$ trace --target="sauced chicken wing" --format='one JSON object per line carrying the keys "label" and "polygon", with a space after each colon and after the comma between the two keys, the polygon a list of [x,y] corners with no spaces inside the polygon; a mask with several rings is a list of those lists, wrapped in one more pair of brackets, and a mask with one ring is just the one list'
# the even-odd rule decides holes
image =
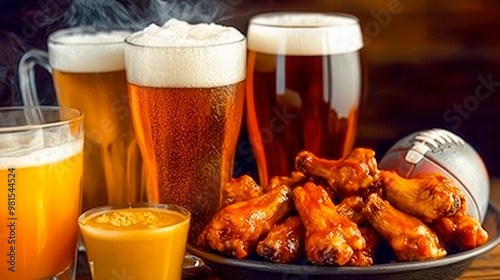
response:
{"label": "sauced chicken wing", "polygon": [[364,203],[362,196],[350,196],[343,199],[339,204],[335,205],[335,208],[338,214],[349,219],[357,224],[366,242],[366,247],[361,250],[356,250],[347,264],[350,266],[365,266],[372,265],[375,261],[375,254],[377,249],[381,243],[382,239],[383,239],[379,233],[369,225],[367,220],[363,213]]}
{"label": "sauced chicken wing", "polygon": [[221,209],[228,205],[237,202],[244,201],[261,196],[263,193],[261,186],[256,183],[253,178],[248,175],[243,175],[237,178],[232,178],[222,189]]}
{"label": "sauced chicken wing", "polygon": [[267,192],[273,189],[278,186],[283,185],[283,184],[288,186],[292,189],[299,185],[303,185],[307,180],[306,175],[299,171],[294,171],[292,172],[291,172],[290,176],[275,176],[271,178],[269,184],[264,188],[264,192]]}
{"label": "sauced chicken wing", "polygon": [[366,242],[366,248],[359,250],[355,250],[353,254],[349,260],[345,265],[354,266],[367,266],[371,265],[375,263],[375,258],[376,252],[381,243],[382,239],[381,235],[377,231],[371,227],[365,226],[360,226],[359,228],[363,237]]}
{"label": "sauced chicken wing", "polygon": [[296,208],[306,229],[305,244],[306,256],[311,263],[321,265],[345,265],[350,259],[356,250],[363,250],[366,246],[366,242],[356,224],[347,218],[339,215],[335,210],[335,206],[325,190],[311,182],[307,182],[303,187],[296,187],[294,190],[294,200]]}
{"label": "sauced chicken wing", "polygon": [[383,190],[384,196],[393,206],[414,216],[427,223],[442,216],[451,216],[457,212],[465,202],[465,197],[458,187],[449,179],[440,174],[422,174],[412,178],[405,178],[400,176],[394,171],[382,170],[378,181]]}
{"label": "sauced chicken wing", "polygon": [[453,252],[458,252],[475,248],[486,243],[489,237],[488,232],[484,229],[479,221],[465,213],[465,211],[461,211],[454,215],[449,217],[442,217],[435,220],[431,225],[431,226],[444,244],[448,251]]}
{"label": "sauced chicken wing", "polygon": [[374,150],[363,148],[356,148],[345,158],[338,160],[330,160],[317,157],[312,153],[307,151],[302,151],[296,156],[295,163],[297,169],[307,175],[323,178],[334,191],[337,196],[345,197],[365,191],[369,188],[378,177],[379,170],[377,168],[377,164]]}
{"label": "sauced chicken wing", "polygon": [[372,193],[367,198],[363,211],[365,215],[374,228],[386,239],[391,246],[397,258],[401,261],[412,261],[434,259],[444,257],[447,253],[440,243],[436,234],[417,218],[399,210],[392,206],[388,201],[384,200],[376,193]]}
{"label": "sauced chicken wing", "polygon": [[216,214],[208,225],[204,229],[198,238],[197,245],[211,248],[227,255],[233,256],[239,259],[243,259],[254,249],[258,242],[270,229],[275,224],[289,215],[293,205],[291,189],[287,185],[282,185],[261,196],[246,201],[238,202],[228,205]]}
{"label": "sauced chicken wing", "polygon": [[269,232],[266,238],[258,243],[256,251],[259,255],[275,263],[292,263],[297,261],[301,258],[303,253],[305,229],[299,216],[291,216],[284,221],[283,223],[273,226]]}
{"label": "sauced chicken wing", "polygon": [[364,202],[362,196],[350,196],[345,198],[339,203],[334,206],[339,215],[343,216],[348,218],[357,224],[361,224],[366,222],[367,220],[363,214]]}

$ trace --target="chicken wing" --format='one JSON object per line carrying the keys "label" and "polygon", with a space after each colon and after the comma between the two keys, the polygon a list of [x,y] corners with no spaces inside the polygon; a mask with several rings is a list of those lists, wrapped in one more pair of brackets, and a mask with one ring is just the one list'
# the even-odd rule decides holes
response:
{"label": "chicken wing", "polygon": [[442,216],[450,216],[456,213],[465,203],[465,196],[457,186],[448,178],[440,174],[420,174],[413,178],[405,178],[400,176],[394,171],[381,170],[379,180],[380,186],[382,187],[384,196],[393,206],[414,216],[427,223]]}
{"label": "chicken wing", "polygon": [[374,151],[366,148],[356,148],[345,158],[338,160],[330,160],[317,157],[312,153],[307,151],[300,152],[296,157],[295,161],[296,169],[303,172],[304,174],[325,179],[327,183],[335,192],[337,196],[344,197],[366,191],[378,177],[379,172]]}
{"label": "chicken wing", "polygon": [[371,227],[364,226],[366,227],[359,227],[362,235],[366,242],[366,247],[361,250],[355,250],[353,254],[349,260],[345,265],[354,266],[368,266],[374,264],[376,256],[376,252],[381,243],[382,239],[381,235],[377,231]]}
{"label": "chicken wing", "polygon": [[257,254],[275,263],[292,263],[297,261],[303,256],[303,245],[305,230],[301,220],[299,216],[291,216],[284,221],[283,223],[273,226],[265,239],[259,242],[256,249]]}
{"label": "chicken wing", "polygon": [[365,266],[372,265],[375,261],[375,254],[381,242],[382,238],[380,234],[374,229],[370,225],[366,226],[367,220],[363,214],[364,202],[362,196],[350,196],[343,199],[339,204],[335,205],[335,208],[338,214],[349,219],[357,224],[366,242],[366,247],[361,250],[356,250],[346,265],[353,266]]}
{"label": "chicken wing", "polygon": [[403,261],[412,261],[434,259],[444,257],[447,253],[440,243],[436,234],[417,218],[399,210],[392,206],[388,201],[384,200],[376,193],[371,193],[366,200],[363,212],[371,224],[390,244],[398,260]]}
{"label": "chicken wing", "polygon": [[335,210],[335,206],[325,190],[321,187],[311,182],[307,182],[303,187],[297,187],[293,190],[295,206],[301,218],[306,230],[305,243],[306,256],[311,263],[319,265],[345,265],[350,259],[356,250],[363,250],[366,246],[366,242],[356,224],[347,218],[339,215]]}
{"label": "chicken wing", "polygon": [[237,202],[249,200],[253,198],[261,196],[263,194],[263,190],[261,186],[256,183],[253,178],[248,175],[243,175],[237,178],[233,178],[222,188],[221,192],[222,196],[221,201],[221,209],[228,205]]}
{"label": "chicken wing", "polygon": [[233,256],[239,259],[245,258],[255,247],[260,239],[267,234],[271,227],[291,213],[290,212],[293,206],[291,189],[287,185],[282,185],[261,196],[246,201],[238,202],[228,205],[216,214],[199,236],[197,243],[198,246],[205,246],[227,255]]}
{"label": "chicken wing", "polygon": [[468,215],[463,211],[461,211],[450,217],[443,217],[436,219],[431,225],[431,229],[432,227],[448,251],[454,253],[475,248],[484,244],[488,241],[489,236],[488,232],[484,229],[479,221]]}
{"label": "chicken wing", "polygon": [[306,176],[301,172],[299,171],[293,171],[290,176],[273,176],[270,180],[269,184],[264,188],[264,192],[268,192],[276,187],[284,184],[288,186],[293,189],[294,188],[299,185],[303,185],[307,180]]}
{"label": "chicken wing", "polygon": [[363,214],[364,202],[362,196],[350,196],[345,198],[339,203],[335,207],[338,214],[347,218],[359,225],[365,223],[367,220]]}

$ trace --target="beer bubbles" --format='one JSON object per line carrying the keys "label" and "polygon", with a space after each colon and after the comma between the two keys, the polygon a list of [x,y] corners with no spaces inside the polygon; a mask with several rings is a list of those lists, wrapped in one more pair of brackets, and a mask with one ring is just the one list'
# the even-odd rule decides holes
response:
{"label": "beer bubbles", "polygon": [[172,18],[162,26],[151,25],[139,32],[133,34],[126,39],[125,56],[127,78],[131,110],[135,129],[140,136],[138,140],[146,165],[147,177],[148,200],[154,202],[178,204],[188,209],[192,213],[191,242],[218,210],[220,201],[220,188],[227,183],[232,176],[233,163],[243,112],[246,66],[246,39],[239,31],[232,27],[204,23],[192,24]]}

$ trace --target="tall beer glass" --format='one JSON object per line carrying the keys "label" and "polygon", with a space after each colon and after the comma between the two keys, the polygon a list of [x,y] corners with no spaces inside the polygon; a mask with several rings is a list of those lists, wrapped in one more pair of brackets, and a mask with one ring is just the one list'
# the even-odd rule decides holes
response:
{"label": "tall beer glass", "polygon": [[78,236],[78,226],[77,221],[80,211],[80,207],[83,165],[83,115],[75,109],[59,107],[5,107],[0,109],[0,197],[2,197],[0,204],[0,279],[18,280],[35,279],[73,279]]}
{"label": "tall beer glass", "polygon": [[[40,51],[28,53],[21,64],[20,69],[26,68],[33,59],[51,71],[58,102],[62,105],[77,108],[85,114],[85,155],[84,159],[85,177],[83,192],[83,211],[95,206],[109,204],[120,204],[145,200],[145,193],[141,197],[141,181],[142,161],[132,125],[128,101],[123,50],[124,46],[124,38],[132,32],[119,30],[111,31],[96,30],[88,27],[81,27],[60,30],[50,35],[48,41],[48,61]],[[24,91],[25,101],[36,95],[35,90],[25,86]],[[26,84],[29,80],[29,76],[28,72],[20,74]]]}
{"label": "tall beer glass", "polygon": [[191,25],[185,22],[172,19],[160,27],[153,25],[127,38],[125,52],[127,78],[130,102],[134,126],[147,171],[147,191],[150,202],[177,204],[186,208],[192,213],[190,236],[191,242],[218,210],[220,201],[220,188],[231,178],[235,151],[239,133],[244,104],[246,49],[246,38],[234,28],[210,24]]}
{"label": "tall beer glass", "polygon": [[302,150],[308,150],[320,156],[331,158],[340,158],[349,153],[353,146],[357,129],[359,105],[362,86],[360,58],[358,51],[363,45],[361,33],[357,18],[348,15],[295,12],[277,12],[257,15],[250,20],[247,36],[248,45],[247,92],[247,123],[250,141],[256,157],[260,183],[266,185],[271,177],[289,175],[294,168],[294,157]]}

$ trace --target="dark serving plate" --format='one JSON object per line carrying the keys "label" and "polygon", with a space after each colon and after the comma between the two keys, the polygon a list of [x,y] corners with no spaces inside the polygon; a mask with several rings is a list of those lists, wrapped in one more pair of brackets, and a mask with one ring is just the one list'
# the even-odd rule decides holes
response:
{"label": "dark serving plate", "polygon": [[192,245],[188,245],[187,249],[190,253],[199,257],[213,270],[224,279],[236,279],[240,280],[249,279],[290,279],[324,279],[347,280],[365,279],[376,280],[419,280],[423,279],[427,280],[434,279],[444,280],[457,278],[469,267],[474,258],[492,250],[500,241],[500,213],[496,207],[490,203],[483,225],[490,235],[489,241],[484,245],[474,249],[446,256],[445,258],[431,261],[391,263],[385,264],[377,264],[367,267],[332,267],[291,264],[276,264],[264,261],[248,260],[239,260],[222,256],[203,250]]}

